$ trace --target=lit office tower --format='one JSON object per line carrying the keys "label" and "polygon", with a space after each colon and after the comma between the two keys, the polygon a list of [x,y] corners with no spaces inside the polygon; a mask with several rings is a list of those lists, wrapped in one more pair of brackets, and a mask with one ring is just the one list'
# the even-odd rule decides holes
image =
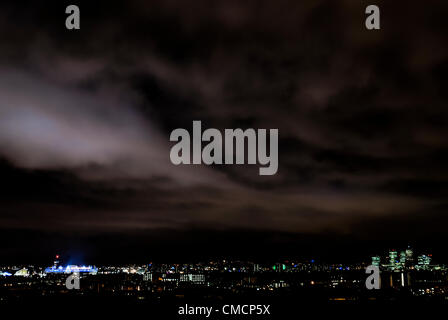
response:
{"label": "lit office tower", "polygon": [[391,250],[389,253],[389,259],[390,265],[395,265],[395,264],[397,260],[398,254],[395,250]]}
{"label": "lit office tower", "polygon": [[401,251],[400,254],[400,264],[404,265],[406,261],[406,255],[405,251]]}
{"label": "lit office tower", "polygon": [[409,247],[407,248],[405,252],[406,252],[406,261],[410,266],[413,262],[413,250]]}
{"label": "lit office tower", "polygon": [[205,275],[203,274],[181,274],[179,280],[182,282],[188,282],[200,284],[204,284],[205,282]]}
{"label": "lit office tower", "polygon": [[418,256],[418,265],[419,269],[425,270],[429,270],[429,266],[431,262],[431,256],[433,255],[422,255]]}
{"label": "lit office tower", "polygon": [[151,282],[153,279],[153,274],[149,272],[147,272],[143,274],[143,281],[147,281]]}
{"label": "lit office tower", "polygon": [[378,256],[373,256],[372,259],[372,265],[374,266],[378,266],[379,268],[380,264],[380,257]]}

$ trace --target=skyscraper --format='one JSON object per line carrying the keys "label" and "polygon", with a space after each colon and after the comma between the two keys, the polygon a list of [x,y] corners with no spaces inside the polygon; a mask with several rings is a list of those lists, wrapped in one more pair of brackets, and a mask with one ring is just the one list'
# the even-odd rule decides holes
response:
{"label": "skyscraper", "polygon": [[396,264],[398,260],[397,259],[398,255],[397,251],[393,250],[392,249],[389,253],[389,262],[390,266],[394,267]]}
{"label": "skyscraper", "polygon": [[413,263],[413,250],[409,247],[408,247],[405,252],[406,254],[406,262],[408,265],[412,265]]}
{"label": "skyscraper", "polygon": [[378,266],[379,268],[380,264],[380,257],[378,256],[373,256],[372,259],[372,265],[374,266]]}
{"label": "skyscraper", "polygon": [[421,255],[419,256],[418,257],[418,265],[419,269],[424,270],[429,270],[429,267],[432,259],[432,255]]}
{"label": "skyscraper", "polygon": [[404,265],[406,261],[406,255],[405,251],[401,251],[400,254],[400,265],[401,263],[404,267]]}

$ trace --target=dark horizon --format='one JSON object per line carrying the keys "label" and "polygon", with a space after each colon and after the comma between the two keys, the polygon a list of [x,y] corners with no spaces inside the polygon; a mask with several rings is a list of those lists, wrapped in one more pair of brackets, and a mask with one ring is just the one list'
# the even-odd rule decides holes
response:
{"label": "dark horizon", "polygon": [[97,234],[70,234],[66,235],[18,230],[1,230],[0,243],[11,242],[7,250],[3,250],[0,265],[25,264],[35,264],[42,265],[51,264],[56,254],[60,255],[62,260],[74,264],[117,264],[178,263],[193,263],[224,259],[251,261],[262,263],[289,260],[306,261],[313,260],[324,263],[370,263],[372,255],[386,255],[392,248],[398,251],[406,249],[409,245],[418,254],[432,254],[435,262],[448,265],[448,258],[444,239],[429,238],[412,241],[396,238],[374,241],[370,239],[336,235],[300,235],[291,233],[245,230],[222,231],[201,229],[181,230],[165,230],[137,233],[130,237],[121,233]]}

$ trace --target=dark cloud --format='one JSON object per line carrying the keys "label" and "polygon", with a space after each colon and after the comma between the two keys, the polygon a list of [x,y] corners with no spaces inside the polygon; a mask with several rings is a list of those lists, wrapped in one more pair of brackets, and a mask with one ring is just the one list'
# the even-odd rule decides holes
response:
{"label": "dark cloud", "polygon": [[[4,158],[0,221],[3,227],[64,232],[124,232],[130,236],[139,230],[206,228],[224,230],[240,228],[314,234],[356,234],[357,230],[386,219],[428,221],[446,204],[446,152],[448,140],[446,102],[447,49],[446,41],[448,5],[438,1],[416,4],[379,1],[382,18],[382,31],[367,31],[364,26],[366,1],[195,1],[187,3],[160,1],[79,2],[82,19],[79,32],[64,29],[65,3],[4,3],[0,5],[0,29],[5,31],[0,44],[0,157]],[[169,132],[178,127],[191,128],[192,120],[203,120],[203,127],[230,128],[279,128],[279,170],[276,176],[261,177],[254,166],[176,167],[169,162]]]}

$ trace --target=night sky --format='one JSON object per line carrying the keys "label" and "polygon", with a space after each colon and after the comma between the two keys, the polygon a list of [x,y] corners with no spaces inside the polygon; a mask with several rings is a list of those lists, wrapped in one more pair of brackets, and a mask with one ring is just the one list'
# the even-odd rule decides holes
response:
{"label": "night sky", "polygon": [[[0,3],[0,263],[19,261],[49,261],[56,252],[81,262],[175,260],[231,255],[244,258],[293,257],[351,258],[393,246],[410,244],[436,251],[441,258],[447,241],[448,211],[448,45],[448,4],[444,1],[255,1],[166,0],[160,1],[100,1],[95,6],[86,1]],[[275,176],[259,176],[258,165],[209,166],[193,165],[174,166],[169,159],[171,130],[182,127],[192,132],[192,120],[201,120],[203,128],[279,128],[279,170]],[[373,3],[381,8],[381,31],[368,31],[365,27],[365,7]],[[77,3],[81,12],[81,30],[65,29],[65,6]]]}

